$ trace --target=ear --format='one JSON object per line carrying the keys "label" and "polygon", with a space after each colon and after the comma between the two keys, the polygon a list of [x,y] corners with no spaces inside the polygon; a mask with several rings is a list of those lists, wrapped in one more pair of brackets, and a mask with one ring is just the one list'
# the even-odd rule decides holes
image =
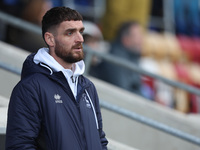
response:
{"label": "ear", "polygon": [[55,41],[54,36],[52,33],[48,32],[47,31],[44,35],[44,38],[46,42],[49,46],[49,47],[53,47],[55,45]]}

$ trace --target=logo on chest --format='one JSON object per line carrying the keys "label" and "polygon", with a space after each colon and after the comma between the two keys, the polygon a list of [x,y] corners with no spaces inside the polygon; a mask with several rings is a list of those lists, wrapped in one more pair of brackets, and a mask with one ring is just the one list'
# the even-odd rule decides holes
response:
{"label": "logo on chest", "polygon": [[83,94],[82,96],[83,100],[85,103],[87,108],[91,108],[90,100],[89,99],[86,94]]}
{"label": "logo on chest", "polygon": [[62,99],[61,101],[61,96],[58,94],[56,94],[54,95],[55,103],[63,103]]}

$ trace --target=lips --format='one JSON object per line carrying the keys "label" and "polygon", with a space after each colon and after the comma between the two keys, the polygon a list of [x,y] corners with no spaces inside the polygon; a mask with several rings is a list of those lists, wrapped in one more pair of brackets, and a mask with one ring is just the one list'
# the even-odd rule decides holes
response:
{"label": "lips", "polygon": [[82,50],[83,48],[82,44],[78,44],[74,46],[71,48],[74,49]]}

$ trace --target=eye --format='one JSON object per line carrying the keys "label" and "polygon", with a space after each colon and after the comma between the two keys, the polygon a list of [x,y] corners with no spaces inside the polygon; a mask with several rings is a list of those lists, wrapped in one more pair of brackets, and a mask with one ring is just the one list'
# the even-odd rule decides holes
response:
{"label": "eye", "polygon": [[68,32],[67,35],[70,36],[74,33],[71,32]]}
{"label": "eye", "polygon": [[83,35],[84,32],[83,31],[79,31],[81,32],[79,33]]}
{"label": "eye", "polygon": [[80,31],[80,35],[81,33],[83,36],[84,30],[85,29],[81,29]]}

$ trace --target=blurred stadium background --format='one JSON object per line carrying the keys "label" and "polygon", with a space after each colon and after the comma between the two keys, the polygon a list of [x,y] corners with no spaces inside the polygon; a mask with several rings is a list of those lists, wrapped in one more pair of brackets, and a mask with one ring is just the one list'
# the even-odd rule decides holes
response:
{"label": "blurred stadium background", "polygon": [[[45,46],[39,29],[40,25],[41,17],[46,10],[54,6],[60,6],[64,5],[78,10],[83,16],[85,20],[95,23],[101,31],[105,42],[109,45],[116,35],[116,32],[121,23],[131,20],[136,20],[141,24],[144,30],[144,41],[142,49],[142,56],[139,68],[175,82],[179,82],[192,87],[198,90],[200,86],[200,19],[199,12],[200,1],[198,0],[102,0],[16,0],[0,0],[0,39],[1,43],[0,54],[1,61],[20,69],[23,61],[30,52],[36,52],[38,48]],[[113,103],[154,119],[184,130],[200,138],[200,134],[196,133],[199,128],[200,99],[199,95],[189,91],[166,84],[162,84],[158,79],[145,75],[141,75],[143,84],[148,85],[154,93],[154,98],[150,100],[139,97],[122,89],[119,89],[100,80],[90,77],[97,85],[97,89],[99,89],[101,98],[108,99]],[[105,126],[111,138],[133,147],[143,150],[149,150],[169,149],[167,141],[171,141],[174,146],[169,148],[193,150],[200,148],[198,147],[189,145],[180,146],[180,142],[165,136],[152,130],[144,137],[140,135],[132,137],[125,131],[119,127],[124,133],[124,140],[121,138],[114,138],[120,135],[110,131],[114,127],[107,124],[113,116],[103,109],[103,115],[106,121]],[[13,74],[9,76],[1,69],[0,81],[1,85],[1,89],[0,93],[2,97],[0,105],[3,112],[3,106],[7,107],[9,97],[13,87],[19,79],[18,75]],[[113,95],[105,97],[106,92],[101,90],[102,83],[106,87],[111,86],[115,93],[121,93],[125,97],[131,95],[132,102],[128,101],[124,101],[122,96],[117,97],[120,102],[116,102],[117,98]],[[143,133],[142,129],[147,130],[136,123],[136,125],[122,119],[126,123],[119,126],[126,126],[131,130],[138,134]],[[137,109],[132,105],[140,106],[142,110]],[[3,126],[5,126],[6,119],[4,114]],[[17,19],[24,21],[26,22],[21,24]],[[136,142],[127,141],[131,138]],[[121,117],[115,116],[117,121]],[[136,137],[140,137],[139,141]],[[156,140],[160,142],[159,145]]]}

